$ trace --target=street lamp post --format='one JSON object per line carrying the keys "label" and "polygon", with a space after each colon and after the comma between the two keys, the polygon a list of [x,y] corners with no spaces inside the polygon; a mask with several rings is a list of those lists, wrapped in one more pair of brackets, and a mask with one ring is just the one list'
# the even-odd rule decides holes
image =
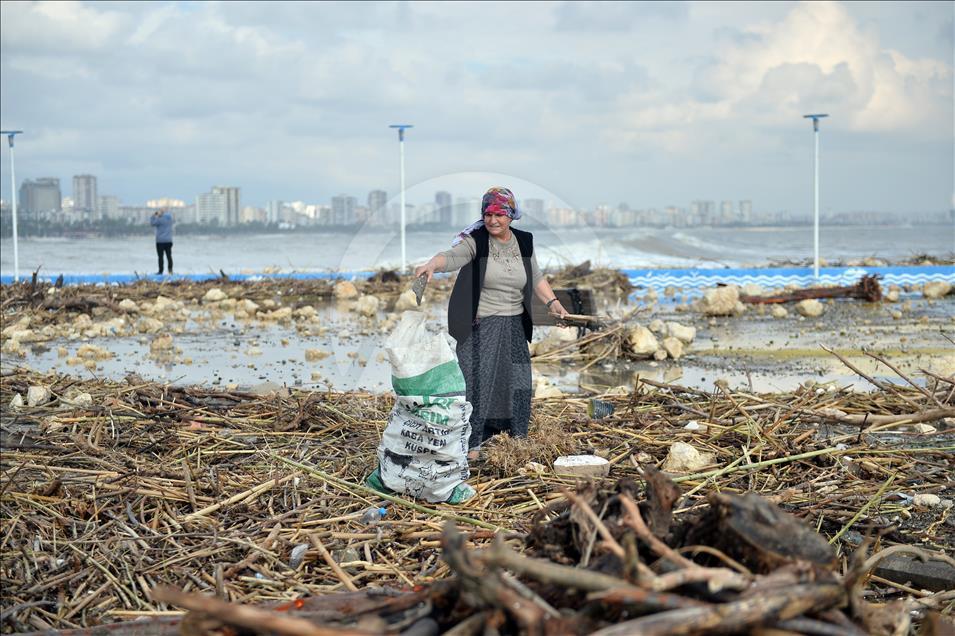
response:
{"label": "street lamp post", "polygon": [[814,228],[814,279],[819,279],[820,260],[819,251],[819,120],[828,116],[828,114],[811,114],[803,116],[813,120],[814,138],[813,183],[813,206]]}
{"label": "street lamp post", "polygon": [[18,282],[19,278],[18,243],[17,210],[17,199],[15,175],[14,156],[14,136],[24,131],[16,130],[0,131],[0,134],[7,135],[9,147],[11,166],[11,190],[12,212],[12,229],[13,243],[14,265],[14,282]]}
{"label": "street lamp post", "polygon": [[400,170],[400,226],[401,248],[401,270],[403,273],[406,269],[406,217],[405,194],[404,144],[404,133],[405,129],[412,128],[414,125],[401,124],[388,126],[398,130],[399,140]]}

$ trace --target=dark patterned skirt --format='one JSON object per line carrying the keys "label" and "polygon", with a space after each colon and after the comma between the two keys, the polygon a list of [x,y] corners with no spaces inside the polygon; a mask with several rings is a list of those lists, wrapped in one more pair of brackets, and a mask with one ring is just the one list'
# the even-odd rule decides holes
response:
{"label": "dark patterned skirt", "polygon": [[520,315],[510,316],[493,316],[479,320],[468,338],[456,347],[458,361],[465,379],[467,400],[472,404],[470,449],[479,448],[485,440],[500,432],[506,432],[515,437],[527,437],[530,416],[532,392],[530,355]]}

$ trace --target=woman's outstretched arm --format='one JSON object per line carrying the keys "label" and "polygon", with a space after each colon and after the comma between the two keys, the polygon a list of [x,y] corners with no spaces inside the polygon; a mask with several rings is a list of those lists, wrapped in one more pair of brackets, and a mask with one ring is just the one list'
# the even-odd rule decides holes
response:
{"label": "woman's outstretched arm", "polygon": [[414,273],[416,278],[426,273],[427,275],[427,279],[430,283],[435,271],[444,271],[447,266],[447,259],[443,253],[438,253],[424,264],[417,267]]}
{"label": "woman's outstretched arm", "polygon": [[554,300],[548,307],[549,312],[562,317],[568,313],[563,307],[560,301],[556,300],[556,296],[553,291],[546,277],[542,277],[535,287],[535,292],[538,298],[546,305],[549,301]]}

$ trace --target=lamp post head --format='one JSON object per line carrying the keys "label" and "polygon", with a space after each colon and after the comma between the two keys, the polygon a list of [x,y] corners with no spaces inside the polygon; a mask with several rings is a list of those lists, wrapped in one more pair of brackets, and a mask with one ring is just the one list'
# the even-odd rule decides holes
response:
{"label": "lamp post head", "polygon": [[802,117],[812,119],[813,123],[813,127],[814,131],[819,131],[819,119],[824,118],[830,116],[827,114],[807,114]]}
{"label": "lamp post head", "polygon": [[0,131],[0,134],[7,135],[8,143],[11,148],[14,146],[14,139],[15,135],[24,133],[20,130],[6,130],[4,131]]}
{"label": "lamp post head", "polygon": [[412,128],[414,125],[400,124],[396,124],[394,125],[389,125],[389,127],[398,130],[399,137],[399,141],[403,143],[404,137],[404,133],[405,129]]}

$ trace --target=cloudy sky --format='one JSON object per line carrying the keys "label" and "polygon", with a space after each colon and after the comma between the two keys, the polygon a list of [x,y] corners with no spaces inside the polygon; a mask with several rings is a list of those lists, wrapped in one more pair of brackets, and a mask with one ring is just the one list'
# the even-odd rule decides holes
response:
{"label": "cloudy sky", "polygon": [[[757,210],[808,210],[813,136],[803,113],[826,112],[822,136],[823,210],[947,210],[953,201],[953,2],[568,3],[366,3],[4,2],[0,6],[0,125],[28,131],[17,143],[17,179],[59,176],[69,196],[72,174],[96,173],[101,194],[116,194],[129,204],[164,195],[190,200],[214,184],[241,186],[244,204],[263,205],[270,199],[323,203],[339,192],[364,198],[370,188],[398,191],[397,140],[388,123],[414,123],[406,144],[408,184],[419,193],[443,186],[460,195],[479,195],[485,184],[473,174],[495,173],[526,188],[518,196],[544,196],[582,207],[626,202],[635,207],[686,205],[693,199],[752,199]],[[9,157],[3,149],[0,193],[9,198]]]}

